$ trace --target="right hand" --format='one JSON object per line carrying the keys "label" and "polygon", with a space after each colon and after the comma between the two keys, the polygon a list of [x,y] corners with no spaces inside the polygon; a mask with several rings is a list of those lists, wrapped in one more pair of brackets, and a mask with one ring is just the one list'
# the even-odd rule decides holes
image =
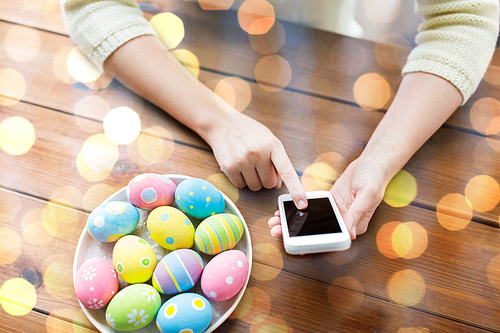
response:
{"label": "right hand", "polygon": [[223,120],[204,137],[211,147],[222,171],[235,186],[242,188],[246,186],[253,191],[259,190],[263,187],[268,189],[281,187],[283,181],[296,205],[300,209],[307,207],[307,199],[298,176],[280,140],[265,126],[253,119],[239,112],[229,112],[216,121]]}

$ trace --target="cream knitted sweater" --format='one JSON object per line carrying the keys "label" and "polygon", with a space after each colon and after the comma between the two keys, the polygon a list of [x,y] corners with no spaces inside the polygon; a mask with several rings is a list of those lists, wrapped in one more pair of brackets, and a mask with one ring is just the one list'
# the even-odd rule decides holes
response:
{"label": "cream knitted sweater", "polygon": [[[451,82],[462,94],[464,104],[478,86],[490,61],[494,51],[499,31],[499,0],[418,0],[415,7],[416,13],[423,17],[423,22],[419,27],[419,32],[416,37],[417,46],[411,52],[402,73],[423,72],[434,74]],[[155,35],[155,31],[143,16],[137,4],[131,0],[62,0],[62,7],[67,29],[71,37],[87,56],[100,68],[110,54],[130,39],[143,35]]]}

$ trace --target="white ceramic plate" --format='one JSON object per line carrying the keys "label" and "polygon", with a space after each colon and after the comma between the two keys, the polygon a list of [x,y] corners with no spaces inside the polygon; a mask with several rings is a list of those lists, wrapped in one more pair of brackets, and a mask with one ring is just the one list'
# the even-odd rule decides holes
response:
{"label": "white ceramic plate", "polygon": [[[225,213],[231,213],[237,215],[243,223],[245,231],[241,239],[238,243],[235,248],[245,253],[247,257],[249,266],[248,275],[244,287],[232,298],[226,301],[218,302],[209,300],[212,306],[213,312],[212,320],[209,326],[205,332],[212,332],[224,322],[235,309],[242,297],[247,286],[250,277],[252,264],[252,248],[250,234],[246,223],[241,213],[232,201],[222,192],[225,202]],[[89,235],[86,226],[81,234],[79,241],[76,248],[73,266],[73,280],[75,281],[76,272],[81,265],[87,260],[97,256],[103,257],[112,262],[111,257],[112,250],[115,243],[101,243]],[[88,318],[91,322],[99,331],[104,333],[117,332],[106,323],[105,316],[105,308],[97,310],[89,309],[84,306],[80,303],[81,307]],[[128,201],[125,192],[125,188],[122,188],[104,201]],[[150,324],[143,328],[131,332],[136,332],[140,333],[151,332],[158,333],[159,331],[154,320]],[[173,174],[167,176],[177,185],[183,180],[191,177]],[[202,292],[199,283],[189,292]],[[206,264],[211,257],[197,251],[201,255]],[[142,217],[144,212],[140,212]],[[195,246],[193,250],[197,250]]]}

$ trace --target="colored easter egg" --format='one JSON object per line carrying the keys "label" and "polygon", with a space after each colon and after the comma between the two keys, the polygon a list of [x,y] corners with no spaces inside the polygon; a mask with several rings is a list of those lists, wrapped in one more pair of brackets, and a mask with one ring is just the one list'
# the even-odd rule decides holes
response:
{"label": "colored easter egg", "polygon": [[182,332],[201,333],[209,326],[212,316],[212,308],[208,300],[201,295],[193,293],[182,293],[171,298],[166,302],[162,306],[158,312],[156,321],[158,329],[163,333],[177,333]]}
{"label": "colored easter egg", "polygon": [[204,270],[201,279],[201,285],[203,293],[209,298],[216,301],[224,301],[229,299],[236,295],[243,287],[247,280],[249,266],[246,256],[242,251],[236,250],[229,250],[219,254],[209,261]]}
{"label": "colored easter egg", "polygon": [[205,180],[197,178],[192,178],[183,180],[177,187],[175,193],[175,201],[177,205],[182,211],[191,216],[202,219],[212,215],[224,212],[225,204],[224,199],[220,191],[211,183]]}
{"label": "colored easter egg", "polygon": [[192,288],[198,281],[202,273],[204,265],[201,256],[196,252],[190,249],[177,249],[179,250],[172,251],[161,260],[156,267],[153,274],[153,286],[161,293],[170,295],[184,292]]}
{"label": "colored easter egg", "polygon": [[87,220],[87,229],[91,236],[97,240],[103,242],[115,242],[123,236],[129,234],[134,231],[140,219],[140,215],[138,209],[128,202],[122,201],[109,201],[97,207],[92,211]]}
{"label": "colored easter egg", "polygon": [[147,227],[153,240],[161,246],[172,251],[181,248],[191,248],[194,242],[194,234],[195,230],[189,218],[177,208],[170,206],[161,206],[153,210],[148,217],[147,222]]}
{"label": "colored easter egg", "polygon": [[211,216],[202,221],[198,226],[195,233],[195,244],[198,249],[205,254],[214,255],[226,250],[234,248],[241,238],[244,231],[244,226],[239,217],[233,214],[224,213]]}
{"label": "colored easter egg", "polygon": [[75,277],[75,292],[78,299],[85,307],[92,309],[100,309],[107,305],[118,290],[118,278],[115,270],[112,264],[104,258],[97,257],[86,260],[79,268]]}
{"label": "colored easter egg", "polygon": [[174,195],[176,187],[175,183],[169,178],[163,175],[152,173],[146,173],[135,176],[129,183],[126,188],[126,195],[128,200],[135,206],[139,208],[151,210],[157,207],[171,205],[174,201]]}
{"label": "colored easter egg", "polygon": [[157,263],[156,255],[152,247],[143,239],[134,235],[127,235],[118,240],[114,247],[112,256],[115,269],[121,278],[128,283],[139,283],[148,281],[151,277],[153,273]]}
{"label": "colored easter egg", "polygon": [[154,320],[161,306],[161,299],[159,293],[152,286],[145,284],[134,284],[126,287],[116,294],[116,295],[110,302],[106,310],[106,322],[114,329],[122,331],[129,331],[139,329],[147,325]]}

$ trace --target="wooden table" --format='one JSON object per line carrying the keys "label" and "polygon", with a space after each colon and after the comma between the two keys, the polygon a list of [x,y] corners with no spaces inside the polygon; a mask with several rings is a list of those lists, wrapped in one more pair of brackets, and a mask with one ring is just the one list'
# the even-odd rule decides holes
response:
{"label": "wooden table", "polygon": [[[85,84],[77,81],[68,74],[67,56],[74,45],[66,33],[57,1],[28,1],[0,0],[0,149],[0,304],[1,332],[82,332],[97,331],[85,317],[75,297],[72,280],[72,264],[76,245],[90,211],[138,174],[147,172],[184,174],[212,181],[236,203],[250,228],[253,248],[253,269],[246,293],[236,310],[217,332],[500,332],[500,270],[499,207],[500,154],[497,121],[500,114],[500,62],[495,58],[478,90],[415,155],[391,184],[385,200],[378,208],[366,233],[358,238],[347,252],[292,257],[284,252],[282,240],[270,237],[267,221],[277,207],[277,198],[285,189],[253,192],[231,186],[221,173],[211,151],[198,136],[150,104],[103,75],[97,81]],[[174,12],[184,22],[185,36],[177,49],[187,49],[198,58],[200,81],[226,96],[235,96],[235,106],[269,127],[282,140],[306,190],[328,188],[350,162],[359,154],[390,103],[400,82],[400,69],[409,49],[354,39],[281,22],[275,24],[266,38],[251,37],[239,27],[235,11],[203,11],[197,4],[163,0],[161,10]],[[140,116],[142,133],[130,144],[104,146],[103,120],[109,110],[127,105]],[[8,146],[5,135],[17,140]]]}

